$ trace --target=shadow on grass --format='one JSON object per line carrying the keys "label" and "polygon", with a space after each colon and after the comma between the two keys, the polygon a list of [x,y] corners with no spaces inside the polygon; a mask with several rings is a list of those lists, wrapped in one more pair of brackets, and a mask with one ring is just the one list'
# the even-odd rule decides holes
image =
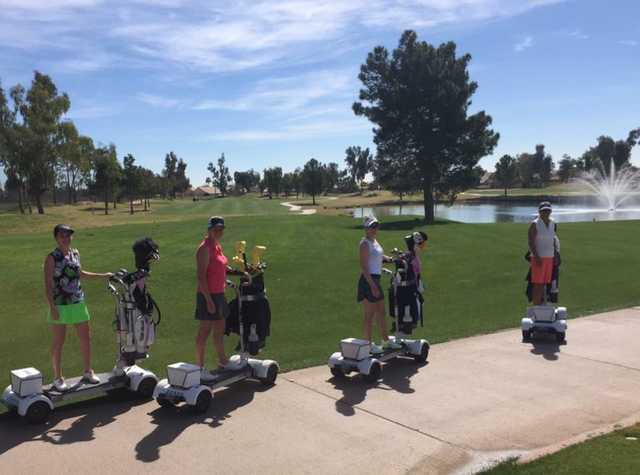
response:
{"label": "shadow on grass", "polygon": [[416,391],[411,386],[411,377],[418,373],[419,369],[428,365],[428,362],[423,364],[417,364],[413,359],[403,358],[396,358],[383,365],[382,378],[378,383],[367,382],[362,375],[356,375],[352,377],[344,377],[338,378],[334,377],[329,380],[334,386],[338,390],[342,391],[343,395],[340,399],[335,402],[335,407],[336,411],[345,416],[351,416],[355,415],[355,407],[366,399],[367,393],[370,389],[377,389],[391,391],[395,391],[402,394],[410,394]]}
{"label": "shadow on grass", "polygon": [[[38,441],[50,443],[56,445],[64,445],[91,441],[95,438],[94,429],[115,422],[117,417],[127,412],[135,406],[146,403],[148,400],[130,398],[128,401],[116,400],[107,396],[58,407],[54,411],[46,423],[37,425],[28,424],[26,420],[14,414],[6,413],[0,416],[0,455],[15,447],[27,442]],[[78,417],[69,427],[64,429],[57,427],[63,420]]]}
{"label": "shadow on grass", "polygon": [[160,458],[160,451],[162,447],[170,444],[174,441],[189,427],[195,424],[204,424],[214,428],[221,426],[224,421],[230,418],[234,411],[250,403],[253,399],[256,392],[260,392],[270,389],[255,381],[243,381],[215,392],[209,410],[203,414],[196,413],[193,408],[185,404],[175,407],[158,407],[149,413],[152,418],[151,423],[156,426],[152,431],[135,445],[136,459],[146,463],[154,462]]}
{"label": "shadow on grass", "polygon": [[[394,221],[390,221],[382,219],[380,222],[380,230],[385,231],[414,230],[420,227],[429,226],[435,226],[451,224],[460,224],[456,222],[448,220],[437,220],[431,224],[427,224],[424,218],[402,219],[398,219]],[[353,220],[357,223],[348,227],[351,229],[362,229],[362,220],[357,218]]]}

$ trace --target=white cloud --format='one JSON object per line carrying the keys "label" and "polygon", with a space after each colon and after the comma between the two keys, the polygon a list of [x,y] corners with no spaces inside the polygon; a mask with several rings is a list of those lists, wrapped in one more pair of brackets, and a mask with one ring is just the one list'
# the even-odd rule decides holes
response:
{"label": "white cloud", "polygon": [[181,101],[156,95],[145,93],[139,93],[136,97],[139,101],[155,107],[164,108],[173,108],[179,106],[181,103]]}
{"label": "white cloud", "polygon": [[55,10],[73,8],[82,8],[93,7],[101,4],[103,0],[0,0],[0,8],[4,9],[27,10],[38,11]]}
{"label": "white cloud", "polygon": [[241,142],[248,141],[292,141],[305,140],[316,137],[325,137],[346,136],[351,135],[355,132],[367,133],[370,129],[370,125],[361,120],[355,119],[331,120],[317,121],[298,124],[289,124],[278,128],[248,129],[226,131],[218,132],[204,136],[203,141],[210,141]]}
{"label": "white cloud", "polygon": [[116,107],[109,105],[102,105],[94,103],[89,103],[75,107],[73,104],[66,116],[71,119],[75,120],[80,119],[98,119],[106,117],[110,117],[118,114],[120,110]]}
{"label": "white cloud", "polygon": [[234,111],[265,110],[273,112],[289,112],[303,109],[311,104],[328,99],[334,100],[342,98],[346,100],[351,98],[355,87],[354,82],[355,72],[347,70],[319,71],[292,77],[273,78],[259,81],[252,91],[243,96],[233,99],[217,99],[200,101],[193,106],[193,110],[227,110]]}
{"label": "white cloud", "polygon": [[[320,60],[343,51],[367,38],[369,30],[389,29],[396,32],[406,28],[423,28],[439,25],[478,22],[514,16],[541,6],[561,2],[566,0],[352,0],[348,1],[320,0],[222,0],[215,2],[204,0],[68,0],[0,0],[0,24],[12,25],[20,34],[10,43],[0,43],[5,47],[65,49],[70,57],[74,54],[73,45],[82,44],[84,48],[108,48],[109,54],[133,61],[145,59],[163,66],[176,65],[192,72],[230,72]],[[93,70],[91,66],[76,64],[81,69]],[[0,40],[6,36],[0,32]]]}
{"label": "white cloud", "polygon": [[569,32],[568,31],[568,36],[572,37],[576,39],[585,40],[590,38],[590,36],[586,34],[584,34],[580,29],[576,29]]}
{"label": "white cloud", "polygon": [[532,36],[526,36],[521,40],[514,45],[514,49],[516,52],[520,52],[524,51],[524,50],[532,47],[534,43],[533,38]]}
{"label": "white cloud", "polygon": [[638,41],[634,40],[622,40],[618,42],[618,43],[625,46],[637,46],[640,44]]}

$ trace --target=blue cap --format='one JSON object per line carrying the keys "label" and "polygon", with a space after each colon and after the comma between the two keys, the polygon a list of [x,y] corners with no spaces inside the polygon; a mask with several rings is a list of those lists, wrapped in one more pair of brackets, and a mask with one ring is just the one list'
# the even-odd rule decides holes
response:
{"label": "blue cap", "polygon": [[225,227],[224,218],[219,216],[214,216],[209,218],[208,225],[208,229],[210,230],[214,228],[220,228],[224,229]]}

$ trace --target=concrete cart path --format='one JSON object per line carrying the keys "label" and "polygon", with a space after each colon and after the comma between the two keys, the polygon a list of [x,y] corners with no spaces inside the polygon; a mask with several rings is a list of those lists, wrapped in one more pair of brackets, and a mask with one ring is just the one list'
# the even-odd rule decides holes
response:
{"label": "concrete cart path", "polygon": [[326,365],[281,375],[276,386],[265,391],[259,384],[248,381],[215,393],[214,404],[207,415],[195,415],[186,410],[164,410],[152,402],[137,404],[93,400],[58,410],[46,426],[30,426],[7,417],[0,417],[0,473],[141,473],[162,471],[260,474],[341,473],[470,473],[490,461],[514,455],[534,456],[603,429],[610,430],[616,422],[640,420],[640,309],[627,309],[570,321],[566,347],[550,342],[535,345],[520,343],[520,332],[513,330],[434,345],[428,365],[420,367],[411,360],[396,360],[385,367],[380,385],[368,385],[358,377],[341,381],[332,379]]}

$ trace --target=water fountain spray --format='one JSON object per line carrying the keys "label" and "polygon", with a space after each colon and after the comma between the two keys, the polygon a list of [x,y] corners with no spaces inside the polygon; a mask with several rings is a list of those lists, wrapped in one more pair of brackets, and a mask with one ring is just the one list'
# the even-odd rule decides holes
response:
{"label": "water fountain spray", "polygon": [[604,165],[600,162],[598,167],[583,173],[581,177],[576,178],[576,182],[584,185],[590,189],[600,200],[607,204],[609,211],[614,211],[618,209],[620,205],[635,195],[640,184],[640,172],[627,165],[616,171],[614,159],[611,159],[610,166],[610,171],[607,176]]}

